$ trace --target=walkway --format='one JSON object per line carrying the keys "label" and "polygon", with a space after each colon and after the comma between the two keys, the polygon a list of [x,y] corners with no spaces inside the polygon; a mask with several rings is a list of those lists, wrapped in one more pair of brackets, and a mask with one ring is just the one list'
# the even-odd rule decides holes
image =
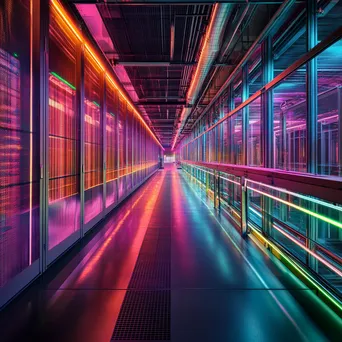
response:
{"label": "walkway", "polygon": [[164,171],[159,171],[108,217],[106,221],[53,266],[21,296],[0,313],[1,341],[73,341],[92,342],[130,340],[170,340],[178,342],[261,341],[340,341],[341,321],[314,296],[312,291],[295,278],[282,264],[249,241],[245,241],[222,219],[217,216],[188,184],[181,171],[167,166]]}

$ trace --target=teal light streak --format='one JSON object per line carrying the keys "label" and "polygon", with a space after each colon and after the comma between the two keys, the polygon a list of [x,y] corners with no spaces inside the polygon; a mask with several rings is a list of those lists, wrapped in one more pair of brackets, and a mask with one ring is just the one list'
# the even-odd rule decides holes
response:
{"label": "teal light streak", "polygon": [[307,214],[326,222],[339,228],[342,229],[342,223],[339,222],[312,211],[299,206],[295,204],[279,198],[254,188],[248,187],[250,189],[260,194],[282,203],[289,206],[294,208]]}
{"label": "teal light streak", "polygon": [[18,58],[19,57],[18,53],[14,52],[13,55],[14,57]]}
{"label": "teal light streak", "polygon": [[[252,226],[249,223],[249,226],[252,230],[255,235],[256,235],[266,243],[269,245],[279,254],[295,269],[312,285],[326,298],[340,311],[342,311],[342,306],[340,302],[329,292],[324,288],[319,285],[307,272],[307,271],[300,266],[293,260],[280,250],[276,245],[266,238]],[[231,241],[238,251],[247,262],[249,264],[250,264],[245,257],[240,249],[237,245],[229,235],[228,233],[215,216],[214,217],[218,223],[223,231]],[[262,194],[273,198],[278,201],[279,199],[262,192]],[[202,202],[207,206],[209,210],[211,210],[205,202],[201,199]],[[311,211],[295,206],[306,211],[310,212]],[[185,171],[191,176],[192,176],[186,169]],[[312,212],[311,213],[321,216],[323,216]],[[252,190],[258,192],[253,187]],[[254,273],[254,271],[252,265],[252,269]],[[288,203],[285,201],[281,200],[282,201]],[[195,191],[191,188],[195,193]],[[225,212],[226,210],[223,208]]]}
{"label": "teal light streak", "polygon": [[91,102],[96,105],[98,107],[100,107],[100,105],[95,101]]}
{"label": "teal light streak", "polygon": [[71,89],[76,90],[76,87],[75,87],[70,83],[66,80],[56,73],[54,72],[49,73],[52,75],[62,82],[66,85],[70,87]]}

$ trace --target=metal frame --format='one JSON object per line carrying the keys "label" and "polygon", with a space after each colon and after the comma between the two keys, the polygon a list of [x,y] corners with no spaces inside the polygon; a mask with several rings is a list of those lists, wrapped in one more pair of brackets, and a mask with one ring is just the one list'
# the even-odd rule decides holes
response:
{"label": "metal frame", "polygon": [[228,113],[221,119],[210,127],[200,134],[195,138],[189,141],[181,147],[183,147],[194,141],[210,131],[223,122],[228,118],[244,108],[255,100],[259,97],[265,92],[270,90],[276,86],[287,77],[292,73],[312,59],[339,40],[342,39],[342,26],[334,32],[326,39],[318,44],[294,63],[282,72],[277,76],[270,82],[266,84],[263,88],[256,92],[251,96],[244,102],[234,109]]}
{"label": "metal frame", "polygon": [[[290,242],[297,237],[298,244],[302,249],[306,251],[306,260],[304,261],[293,254],[286,244],[281,243],[278,239],[270,234],[264,238],[263,236],[264,232],[252,222],[247,220],[247,213],[244,209],[244,198],[241,199],[240,214],[241,222],[247,224],[249,229],[253,230],[253,235],[257,237],[263,244],[267,248],[281,260],[291,269],[298,272],[298,268],[293,266],[293,262],[301,266],[306,271],[298,273],[299,277],[304,274],[304,280],[309,280],[309,284],[314,284],[320,290],[316,293],[320,297],[336,312],[340,315],[342,314],[341,307],[341,295],[335,287],[318,272],[317,264],[319,260],[324,260],[329,264],[325,264],[331,269],[335,269],[337,278],[340,271],[335,265],[341,264],[341,260],[340,256],[334,254],[317,240],[313,241],[313,246],[309,245],[310,236],[294,229],[285,222],[278,218],[273,218],[275,224],[272,228],[285,235]],[[241,183],[239,184],[232,180],[225,179],[230,182],[236,183],[240,187],[247,187],[254,190],[253,183],[271,185],[271,189],[277,189],[289,194],[288,188],[284,189],[273,183],[274,179],[269,180],[269,176],[265,175],[264,178],[255,182],[252,179],[256,173],[248,173],[250,168],[243,166],[236,170],[230,165],[220,165],[216,163],[198,163],[190,161],[184,161],[184,170],[188,173],[194,169],[202,170],[207,174],[215,174],[221,171],[236,176],[240,177]],[[247,227],[238,227],[232,214],[230,204],[226,203],[228,206],[225,211],[228,215],[229,220],[236,228],[240,230],[242,236],[246,235]],[[282,257],[279,257],[279,250],[292,260],[289,262]],[[306,245],[300,244],[299,239],[305,240]],[[306,200],[314,202],[309,196]],[[261,208],[261,215],[266,215]],[[320,291],[323,291],[324,296],[321,296]],[[332,205],[324,203],[327,207]],[[274,245],[278,249],[274,251]],[[298,186],[295,179],[293,182]],[[341,207],[338,212],[342,213]],[[292,183],[289,179],[288,184]]]}
{"label": "metal frame", "polygon": [[240,165],[205,162],[196,162],[189,160],[181,160],[184,163],[208,168],[233,175],[239,177],[243,177],[269,185],[270,185],[306,195],[316,197],[329,202],[338,204],[342,204],[342,194],[341,181],[339,178],[329,177],[322,177],[305,173],[291,172],[275,169],[271,169],[252,167]]}

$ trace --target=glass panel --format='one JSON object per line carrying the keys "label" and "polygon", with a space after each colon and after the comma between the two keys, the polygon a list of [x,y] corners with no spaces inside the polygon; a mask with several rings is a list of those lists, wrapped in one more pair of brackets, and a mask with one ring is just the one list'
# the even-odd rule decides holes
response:
{"label": "glass panel", "polygon": [[84,106],[85,152],[84,162],[85,168],[85,193],[84,218],[85,224],[95,217],[103,210],[103,189],[102,185],[103,181],[103,131],[102,126],[103,124],[101,106],[102,101],[101,96],[102,88],[101,84],[102,80],[101,75],[101,71],[91,55],[85,49],[84,78],[84,85],[85,93]]}
{"label": "glass panel", "polygon": [[233,83],[233,101],[234,101],[233,105],[235,105],[232,107],[237,108],[242,102],[242,74],[240,71],[240,73],[236,78]]}
{"label": "glass panel", "polygon": [[317,172],[320,174],[338,176],[342,176],[342,150],[341,146],[342,142],[341,131],[341,117],[342,113],[341,102],[342,67],[341,69],[342,47],[342,40],[340,40],[317,57],[318,79],[318,107],[317,138],[317,159],[318,163]]}
{"label": "glass panel", "polygon": [[60,22],[58,15],[54,13],[53,7],[51,12],[49,35],[49,80],[49,194],[48,227],[49,233],[48,244],[49,250],[80,229],[80,182],[79,165],[80,133],[79,116],[76,106],[76,46],[77,42],[76,38],[68,28]]}
{"label": "glass panel", "polygon": [[118,128],[119,150],[119,162],[120,168],[119,166],[120,171],[119,175],[121,176],[126,174],[126,168],[127,164],[126,159],[127,159],[126,152],[127,151],[126,144],[127,143],[126,138],[126,104],[120,95],[119,100],[119,107]]}
{"label": "glass panel", "polygon": [[304,0],[303,2],[294,4],[288,12],[287,19],[277,32],[275,33],[272,41],[274,64],[274,75],[276,76],[292,64],[307,52],[306,25],[306,4]]}
{"label": "glass panel", "polygon": [[127,169],[126,186],[126,190],[131,189],[132,185],[132,169],[133,143],[132,137],[133,119],[133,114],[131,108],[127,106],[127,113],[126,124],[127,128],[126,130],[127,150]]}
{"label": "glass panel", "polygon": [[275,168],[283,169],[293,171],[306,172],[306,119],[307,115],[306,98],[306,68],[305,66],[293,73],[274,88],[274,150]]}
{"label": "glass panel", "polygon": [[[271,212],[266,213],[273,217],[272,222],[273,222],[271,236],[275,240],[326,280],[331,285],[342,293],[342,288],[340,279],[342,260],[342,206],[320,200],[316,198],[297,193],[288,192],[265,184],[258,184],[252,181],[248,181],[247,185],[250,191],[266,198],[272,198]],[[254,201],[249,207],[251,212],[254,208]],[[249,219],[254,216],[249,212]],[[260,209],[257,210],[260,216]]]}
{"label": "glass panel", "polygon": [[252,166],[262,166],[262,160],[261,141],[262,137],[261,114],[261,98],[259,97],[250,104],[248,105],[249,115],[249,120],[247,130],[247,165]]}
{"label": "glass panel", "polygon": [[231,163],[241,165],[242,163],[242,110],[241,110],[236,113],[230,117],[228,118],[229,122],[230,134],[231,156]]}
{"label": "glass panel", "polygon": [[113,204],[117,200],[116,181],[118,176],[117,167],[117,124],[116,120],[117,114],[117,107],[118,95],[116,91],[109,81],[107,82],[106,93],[106,184],[106,205],[107,207]]}
{"label": "glass panel", "polygon": [[262,67],[261,52],[261,45],[255,49],[255,50],[250,58],[248,62],[248,74],[249,74],[248,78],[249,94],[252,95],[257,91],[261,89],[264,84],[263,83]]}
{"label": "glass panel", "polygon": [[30,112],[30,64],[31,60],[30,41],[30,0],[25,0],[12,2],[12,6],[8,7],[5,0],[0,0],[0,128],[0,145],[1,149],[0,162],[0,287],[4,286],[10,280],[25,269],[39,258],[39,115]]}

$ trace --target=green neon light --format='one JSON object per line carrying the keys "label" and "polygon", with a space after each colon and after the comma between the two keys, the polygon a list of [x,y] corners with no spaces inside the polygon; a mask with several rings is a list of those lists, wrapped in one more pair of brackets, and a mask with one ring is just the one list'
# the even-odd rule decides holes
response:
{"label": "green neon light", "polygon": [[19,57],[18,53],[14,52],[13,55],[14,57],[18,58]]}
{"label": "green neon light", "polygon": [[100,107],[100,105],[95,101],[91,102],[96,105],[98,107]]}
{"label": "green neon light", "polygon": [[76,87],[75,87],[66,80],[56,73],[54,72],[49,73],[52,75],[62,82],[66,85],[70,87],[71,89],[76,90]]}
{"label": "green neon light", "polygon": [[268,197],[294,208],[305,213],[335,226],[341,229],[342,229],[342,223],[329,218],[317,213],[301,207],[297,205],[287,201],[281,199],[277,197],[256,189],[255,188],[247,187],[250,189],[260,194]]}
{"label": "green neon light", "polygon": [[341,305],[331,294],[321,287],[314,281],[311,278],[304,269],[303,269],[289,258],[278,248],[255,229],[251,226],[250,226],[252,229],[254,233],[255,233],[263,240],[267,243],[278,253],[300,273],[302,274],[302,276],[306,278],[310,283],[312,285],[322,294],[334,305],[340,310],[342,310],[342,306]]}
{"label": "green neon light", "polygon": [[[267,239],[259,232],[253,227],[250,224],[249,226],[257,236],[258,235],[261,239],[267,243],[279,254],[309,282],[317,290],[333,305],[340,311],[342,311],[342,305],[332,294],[327,291],[322,287],[314,280],[311,277],[306,271],[291,259],[288,257],[276,246],[269,240]],[[214,217],[217,222],[223,231],[243,258],[246,259],[240,248],[230,236],[229,234],[215,216]],[[200,200],[205,204],[211,213],[211,210],[205,202],[200,197]],[[249,262],[247,258],[246,261],[252,269],[253,270],[254,268]],[[191,190],[197,195],[196,191],[191,187]],[[185,170],[192,178],[193,176],[189,172]],[[227,211],[224,208],[222,209]]]}

